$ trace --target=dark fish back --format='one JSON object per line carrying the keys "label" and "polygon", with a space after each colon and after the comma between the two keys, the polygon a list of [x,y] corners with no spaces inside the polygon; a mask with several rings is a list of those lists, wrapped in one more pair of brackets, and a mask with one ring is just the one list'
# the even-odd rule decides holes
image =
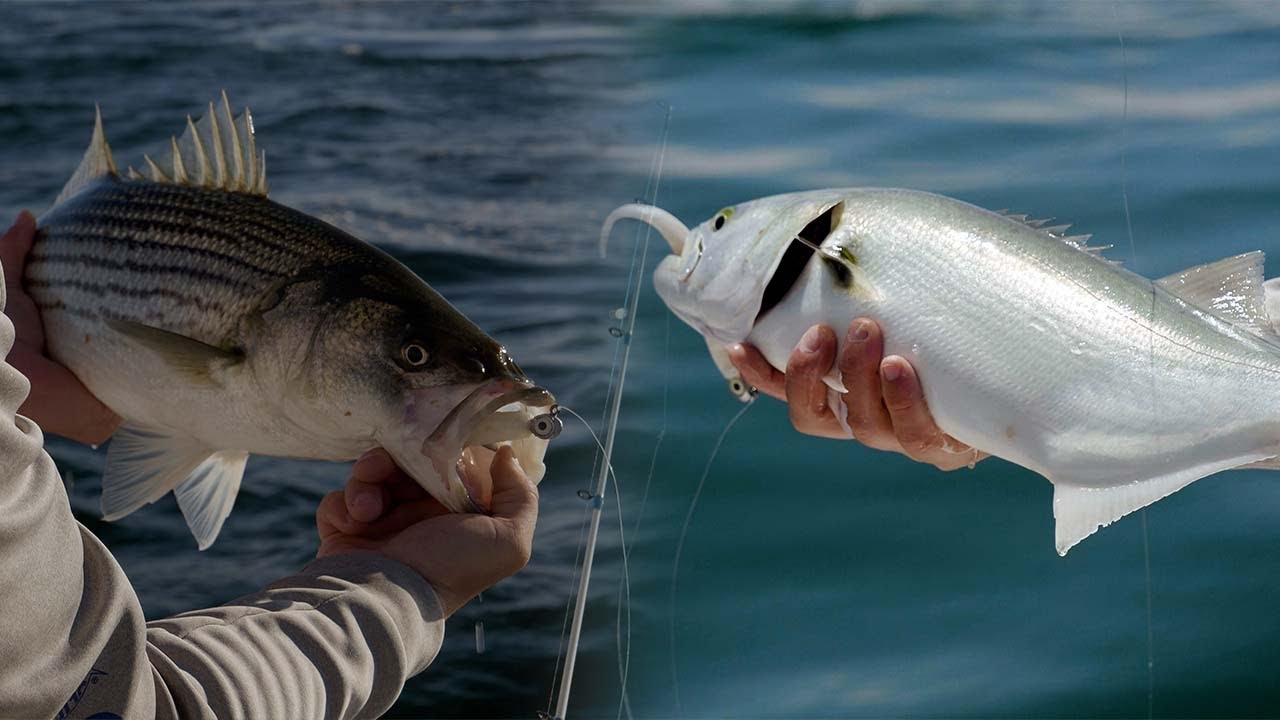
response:
{"label": "dark fish back", "polygon": [[44,315],[64,312],[82,320],[125,319],[189,335],[217,345],[233,331],[241,318],[255,309],[267,291],[315,266],[376,266],[384,272],[386,262],[401,268],[385,254],[324,222],[260,196],[179,185],[110,178],[92,186],[46,214],[26,268],[25,285]]}

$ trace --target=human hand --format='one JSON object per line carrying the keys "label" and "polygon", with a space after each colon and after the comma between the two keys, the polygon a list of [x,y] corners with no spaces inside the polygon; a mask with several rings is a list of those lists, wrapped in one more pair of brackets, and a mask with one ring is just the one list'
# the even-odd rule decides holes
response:
{"label": "human hand", "polygon": [[97,399],[69,370],[46,355],[44,332],[38,309],[34,301],[24,290],[22,280],[26,259],[34,241],[37,222],[31,213],[22,210],[13,224],[0,238],[0,262],[2,266],[7,300],[4,311],[14,325],[15,339],[6,361],[30,381],[30,392],[18,412],[33,420],[45,431],[95,446],[106,440],[121,423],[121,418]]}
{"label": "human hand", "polygon": [[317,512],[317,526],[321,541],[317,557],[360,552],[379,554],[409,565],[432,585],[449,615],[486,588],[523,568],[529,561],[538,508],[538,492],[515,459],[509,446],[500,448],[488,469],[473,465],[466,472],[490,472],[493,481],[492,514],[451,513],[394,464],[389,455],[379,448],[368,452],[357,461],[344,490],[332,492],[323,499]]}
{"label": "human hand", "polygon": [[[857,440],[872,448],[902,453],[915,460],[948,470],[970,465],[989,456],[949,436],[936,425],[928,409],[917,374],[906,359],[896,355],[883,358],[883,337],[877,323],[867,318],[857,318],[850,324],[837,366],[847,393],[843,396],[849,426]],[[822,380],[837,361],[836,335],[826,326],[814,326],[807,331],[789,358],[785,374],[773,368],[757,349],[747,344],[729,347],[729,357],[747,382],[763,392],[788,403],[790,419],[797,430],[815,436],[844,439],[848,437],[828,403],[827,387]]]}

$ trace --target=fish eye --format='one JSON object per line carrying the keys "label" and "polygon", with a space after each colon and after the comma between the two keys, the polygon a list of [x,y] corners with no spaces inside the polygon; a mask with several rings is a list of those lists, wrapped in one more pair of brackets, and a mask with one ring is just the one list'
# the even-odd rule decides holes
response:
{"label": "fish eye", "polygon": [[724,208],[714,217],[712,225],[713,231],[717,231],[722,228],[733,214],[733,208]]}
{"label": "fish eye", "polygon": [[404,345],[401,350],[401,355],[403,359],[409,366],[416,367],[420,367],[426,364],[429,356],[425,348],[421,345],[415,342],[411,342]]}

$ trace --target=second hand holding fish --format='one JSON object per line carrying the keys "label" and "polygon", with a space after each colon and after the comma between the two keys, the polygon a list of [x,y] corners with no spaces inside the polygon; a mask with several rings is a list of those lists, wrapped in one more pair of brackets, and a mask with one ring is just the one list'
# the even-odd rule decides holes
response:
{"label": "second hand holding fish", "polygon": [[370,450],[358,460],[343,491],[330,492],[321,503],[316,518],[320,542],[317,557],[351,553],[381,555],[408,565],[432,585],[448,616],[493,584],[523,568],[529,561],[538,509],[538,492],[509,447],[498,450],[489,467],[468,467],[466,472],[486,475],[485,484],[492,484],[491,514],[452,513],[396,465],[384,449]]}
{"label": "second hand holding fish", "polygon": [[0,264],[3,268],[7,302],[3,310],[15,327],[15,341],[6,360],[31,381],[29,395],[20,408],[21,414],[33,420],[45,431],[95,446],[105,441],[121,423],[121,418],[97,399],[66,367],[49,357],[46,352],[44,331],[36,303],[25,291],[20,280],[35,237],[36,219],[30,212],[23,211],[0,239]]}
{"label": "second hand holding fish", "polygon": [[906,359],[895,355],[883,357],[884,339],[878,324],[867,318],[857,318],[849,325],[844,346],[838,353],[835,332],[820,324],[809,329],[790,356],[785,373],[776,370],[752,344],[741,344],[728,348],[729,359],[751,386],[788,404],[791,422],[798,431],[820,437],[848,440],[849,435],[834,414],[840,410],[831,406],[823,378],[837,369],[848,392],[843,395],[847,424],[856,440],[869,447],[899,453],[946,471],[970,466],[990,456],[944,434],[933,419],[914,369]]}

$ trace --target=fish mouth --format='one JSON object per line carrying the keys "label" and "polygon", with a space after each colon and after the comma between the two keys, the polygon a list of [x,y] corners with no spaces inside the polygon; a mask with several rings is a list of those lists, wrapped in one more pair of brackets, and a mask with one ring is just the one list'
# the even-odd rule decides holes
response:
{"label": "fish mouth", "polygon": [[[561,427],[554,396],[544,388],[513,378],[499,378],[482,384],[471,391],[445,416],[421,444],[420,455],[429,460],[435,483],[445,496],[433,492],[442,503],[455,512],[488,512],[492,501],[492,481],[488,473],[489,464],[502,446],[510,446],[515,457],[531,481],[538,483],[546,472],[543,457],[550,441],[558,434]],[[421,478],[414,477],[430,491],[432,487]]]}

